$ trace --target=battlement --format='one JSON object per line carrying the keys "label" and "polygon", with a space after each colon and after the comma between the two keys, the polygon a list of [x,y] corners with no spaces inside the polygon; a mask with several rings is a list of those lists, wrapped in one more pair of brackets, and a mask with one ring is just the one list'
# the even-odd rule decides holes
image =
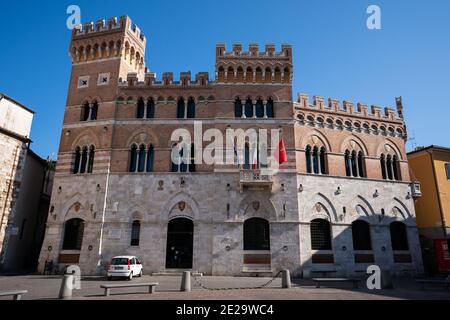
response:
{"label": "battlement", "polygon": [[136,39],[140,40],[142,45],[145,46],[146,40],[145,36],[136,25],[132,23],[131,19],[127,16],[123,16],[119,18],[119,20],[115,17],[110,18],[105,21],[104,19],[93,22],[88,22],[79,25],[72,30],[72,40],[80,39],[84,38],[88,36],[96,36],[105,34],[109,34],[117,32],[124,32],[128,30],[134,35]]}
{"label": "battlement", "polygon": [[206,86],[210,83],[209,78],[208,72],[200,72],[195,75],[195,80],[192,80],[191,73],[190,71],[186,72],[181,72],[180,75],[179,81],[174,81],[174,77],[172,72],[163,72],[161,80],[156,80],[156,73],[152,72],[146,72],[145,75],[144,81],[139,81],[137,73],[129,73],[127,77],[126,81],[119,82],[119,87],[149,86]]}
{"label": "battlement", "polygon": [[308,95],[300,92],[295,107],[304,110],[310,109],[311,110],[322,110],[327,112],[331,112],[344,115],[345,114],[357,117],[369,118],[370,117],[381,120],[390,121],[403,122],[403,107],[401,98],[396,98],[397,107],[397,111],[390,107],[385,107],[384,109],[376,105],[372,105],[369,110],[368,105],[360,102],[356,103],[356,109],[353,102],[346,100],[345,99],[341,105],[338,99],[331,98],[327,99],[329,104],[325,105],[325,99],[320,96],[314,96],[312,104],[309,101]]}
{"label": "battlement", "polygon": [[216,44],[216,60],[227,59],[246,58],[269,59],[278,59],[287,60],[292,62],[292,46],[284,43],[281,47],[281,51],[277,52],[275,44],[265,44],[265,52],[260,52],[259,45],[257,44],[250,44],[247,52],[243,51],[243,47],[242,44],[233,44],[232,51],[228,52],[227,53],[225,44]]}

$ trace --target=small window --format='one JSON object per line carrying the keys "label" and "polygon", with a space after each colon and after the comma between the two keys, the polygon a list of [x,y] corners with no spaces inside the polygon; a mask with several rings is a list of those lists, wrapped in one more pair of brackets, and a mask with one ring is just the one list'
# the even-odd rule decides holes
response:
{"label": "small window", "polygon": [[82,76],[78,78],[78,89],[87,88],[89,87],[89,78],[91,77],[87,76]]}
{"label": "small window", "polygon": [[100,75],[99,73],[97,85],[99,86],[108,85],[109,83],[110,77],[110,73],[101,73]]}
{"label": "small window", "polygon": [[331,231],[330,224],[327,220],[321,219],[316,219],[311,222],[310,228],[311,238],[311,246],[312,250],[332,250],[331,239]]}
{"label": "small window", "polygon": [[446,169],[447,179],[450,179],[450,163],[446,163],[445,165]]}
{"label": "small window", "polygon": [[[140,238],[140,222],[136,220],[137,221],[133,221],[132,225],[131,236],[131,246],[139,246]],[[133,265],[134,263],[134,258],[133,260]]]}

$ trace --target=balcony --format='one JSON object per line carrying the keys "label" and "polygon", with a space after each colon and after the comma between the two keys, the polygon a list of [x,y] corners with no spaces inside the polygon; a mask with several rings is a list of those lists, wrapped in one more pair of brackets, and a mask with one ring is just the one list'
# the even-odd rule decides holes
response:
{"label": "balcony", "polygon": [[411,192],[413,199],[417,199],[421,197],[422,195],[421,189],[421,185],[419,181],[414,181],[410,184],[411,188]]}
{"label": "balcony", "polygon": [[240,190],[241,194],[245,189],[256,190],[266,190],[271,191],[273,183],[272,178],[272,173],[268,170],[263,170],[257,169],[259,170],[240,170]]}

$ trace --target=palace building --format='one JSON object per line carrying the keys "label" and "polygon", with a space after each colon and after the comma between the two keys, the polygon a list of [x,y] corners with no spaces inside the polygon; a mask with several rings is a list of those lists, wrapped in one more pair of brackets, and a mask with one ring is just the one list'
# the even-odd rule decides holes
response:
{"label": "palace building", "polygon": [[[40,271],[51,262],[61,270],[70,263],[79,265],[83,274],[104,274],[111,257],[126,254],[140,256],[146,273],[160,273],[190,270],[209,275],[240,275],[275,274],[282,269],[289,269],[294,276],[310,277],[316,273],[331,276],[363,275],[369,265],[377,265],[399,275],[421,274],[423,268],[413,201],[421,189],[411,181],[405,148],[406,132],[401,97],[396,100],[397,110],[344,101],[342,105],[336,100],[316,96],[311,100],[303,93],[293,100],[292,79],[294,71],[291,46],[266,45],[264,50],[252,43],[247,52],[238,43],[229,50],[222,43],[216,46],[216,74],[182,72],[178,80],[168,71],[158,79],[144,63],[146,38],[127,16],[89,23],[73,30],[70,47],[72,70],[60,144],[54,185],[45,238],[40,256]],[[195,122],[202,122],[203,130],[254,129],[279,130],[286,147],[287,159],[272,175],[258,163],[250,166],[247,149],[244,164],[172,163],[171,153],[177,146],[170,137],[179,127],[193,132]],[[191,159],[195,157],[198,145],[191,149]]]}

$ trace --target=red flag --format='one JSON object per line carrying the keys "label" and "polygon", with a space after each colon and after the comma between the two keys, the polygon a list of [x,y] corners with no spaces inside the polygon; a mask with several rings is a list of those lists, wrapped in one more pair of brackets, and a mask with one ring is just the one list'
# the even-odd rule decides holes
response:
{"label": "red flag", "polygon": [[284,140],[282,138],[279,143],[278,149],[275,155],[276,159],[279,163],[280,165],[288,161],[287,156]]}

